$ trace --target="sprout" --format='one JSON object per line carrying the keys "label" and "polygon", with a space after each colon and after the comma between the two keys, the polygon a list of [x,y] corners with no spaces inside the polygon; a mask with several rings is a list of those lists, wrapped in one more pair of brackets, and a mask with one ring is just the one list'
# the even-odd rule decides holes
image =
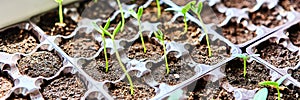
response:
{"label": "sprout", "polygon": [[113,32],[113,34],[111,34],[111,33],[107,31],[107,29],[110,23],[109,24],[110,19],[108,19],[108,22],[106,24],[104,28],[102,26],[98,26],[96,23],[92,23],[94,27],[98,32],[102,33],[102,37],[103,35],[104,34],[110,36],[113,42],[114,51],[115,51],[117,59],[119,63],[119,64],[124,72],[128,80],[130,85],[131,95],[135,94],[134,93],[134,91],[133,87],[134,87],[130,76],[127,71],[125,66],[124,66],[122,62],[118,51],[116,47],[115,38],[116,34],[120,31],[121,26],[121,22],[119,22],[117,26]]}
{"label": "sprout", "polygon": [[121,27],[121,31],[123,31],[125,22],[124,13],[122,6],[120,2],[120,0],[117,0],[117,1],[121,15],[122,21]]}
{"label": "sprout", "polygon": [[143,7],[139,7],[137,14],[134,10],[130,9],[129,12],[132,16],[138,20],[139,32],[142,43],[142,45],[144,49],[144,53],[146,53],[147,50],[144,42],[143,35],[141,31],[142,29],[141,24],[141,20],[140,20],[142,16],[143,12]]}
{"label": "sprout", "polygon": [[[280,89],[279,85],[287,78],[291,75],[290,74],[286,74],[288,75],[285,75],[275,82],[273,81],[268,81],[260,82],[259,85],[264,86],[269,86],[273,88],[276,88],[278,95],[278,100],[280,100]],[[260,90],[255,94],[254,99],[255,100],[266,100],[268,93],[267,88],[264,88]]]}
{"label": "sprout", "polygon": [[169,74],[169,70],[167,58],[166,47],[164,43],[164,36],[161,30],[156,31],[158,32],[154,32],[156,38],[160,41],[163,46],[164,54],[165,59],[166,69],[167,72],[165,73]]}
{"label": "sprout", "polygon": [[243,73],[245,78],[247,72],[246,71],[246,65],[247,67],[246,62],[250,57],[257,56],[261,56],[258,54],[253,54],[249,55],[245,54],[235,54],[234,56],[238,57],[243,59],[244,70]]}
{"label": "sprout", "polygon": [[63,27],[66,25],[63,21],[63,17],[62,4],[63,0],[55,0],[55,3],[56,1],[59,5],[59,23],[57,23],[55,24]]}
{"label": "sprout", "polygon": [[94,0],[95,4],[98,0]]}
{"label": "sprout", "polygon": [[161,0],[156,0],[157,8],[157,17],[160,18],[161,14],[160,1]]}

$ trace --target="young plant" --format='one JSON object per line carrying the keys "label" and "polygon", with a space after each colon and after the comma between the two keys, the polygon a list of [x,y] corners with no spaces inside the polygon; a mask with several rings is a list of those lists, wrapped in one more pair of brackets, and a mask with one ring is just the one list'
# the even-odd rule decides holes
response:
{"label": "young plant", "polygon": [[98,0],[94,0],[95,4]]}
{"label": "young plant", "polygon": [[161,30],[156,31],[158,32],[154,32],[156,38],[160,41],[163,46],[164,54],[165,59],[166,69],[167,72],[165,73],[169,74],[169,70],[167,58],[166,47],[164,41],[164,36]]}
{"label": "young plant", "polygon": [[143,7],[139,7],[137,14],[134,10],[130,9],[129,12],[133,17],[137,19],[138,23],[140,37],[142,42],[142,45],[144,49],[144,53],[146,53],[147,50],[144,42],[143,35],[141,31],[142,30],[141,23],[141,19],[143,12]]}
{"label": "young plant", "polygon": [[[290,74],[286,74],[288,75],[285,75],[275,82],[273,81],[268,81],[260,82],[259,85],[264,86],[269,86],[273,88],[276,88],[278,95],[278,100],[280,100],[280,91],[282,88],[281,89],[280,85],[284,80],[290,76]],[[257,92],[254,97],[254,100],[266,100],[268,95],[268,93],[267,88],[263,88]],[[285,88],[284,86],[283,90]]]}
{"label": "young plant", "polygon": [[201,25],[203,28],[203,30],[205,34],[207,43],[208,51],[208,56],[211,57],[212,55],[212,51],[211,51],[209,39],[207,30],[204,23],[203,22],[203,21],[200,14],[201,14],[201,13],[203,6],[203,2],[199,1],[198,5],[195,5],[195,3],[192,3],[192,5],[191,9],[197,16],[199,20]]}
{"label": "young plant", "polygon": [[157,17],[160,18],[161,14],[160,1],[161,0],[156,0],[157,8]]}
{"label": "young plant", "polygon": [[124,72],[129,82],[130,86],[131,95],[135,94],[134,93],[134,91],[133,87],[134,87],[130,76],[127,71],[125,66],[124,66],[122,62],[118,51],[116,46],[115,39],[116,34],[120,31],[121,26],[121,22],[119,22],[117,26],[113,32],[113,34],[111,34],[111,33],[107,31],[107,29],[109,25],[109,19],[105,26],[105,28],[101,27],[103,26],[99,26],[95,23],[92,23],[94,27],[97,31],[101,33],[101,32],[105,32],[101,34],[104,34],[110,36],[111,40],[112,38],[114,50],[116,54],[117,59],[119,63],[119,64]]}
{"label": "young plant", "polygon": [[245,78],[247,72],[246,71],[247,67],[246,69],[247,64],[246,66],[247,61],[246,63],[246,61],[251,57],[255,56],[259,56],[259,54],[254,54],[250,55],[244,54],[235,54],[234,56],[238,57],[243,59],[243,63],[244,67],[243,66],[244,70],[243,73]]}
{"label": "young plant", "polygon": [[186,33],[188,28],[186,15],[189,10],[191,9],[192,5],[196,3],[195,1],[190,1],[192,2],[187,3],[185,6],[180,9],[168,8],[164,10],[169,11],[174,11],[182,13],[184,18],[183,21],[184,21],[184,25],[185,25],[183,34]]}
{"label": "young plant", "polygon": [[66,25],[63,21],[63,17],[62,4],[63,0],[55,0],[55,2],[57,2],[59,6],[59,23],[57,23],[55,24],[63,27]]}
{"label": "young plant", "polygon": [[121,15],[121,21],[122,19],[121,27],[121,31],[123,31],[125,23],[124,12],[122,6],[120,2],[120,0],[117,0],[117,4],[118,4]]}

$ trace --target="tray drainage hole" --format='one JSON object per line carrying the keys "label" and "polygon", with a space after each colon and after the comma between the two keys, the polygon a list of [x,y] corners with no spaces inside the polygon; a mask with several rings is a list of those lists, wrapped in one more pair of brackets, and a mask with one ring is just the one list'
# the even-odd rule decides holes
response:
{"label": "tray drainage hole", "polygon": [[151,62],[147,62],[146,64],[146,68],[150,69],[153,65],[153,63]]}

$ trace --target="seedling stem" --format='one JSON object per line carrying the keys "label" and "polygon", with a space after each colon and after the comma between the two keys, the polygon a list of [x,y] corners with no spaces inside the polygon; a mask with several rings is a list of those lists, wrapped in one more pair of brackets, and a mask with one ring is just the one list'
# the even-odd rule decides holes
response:
{"label": "seedling stem", "polygon": [[167,72],[165,73],[169,74],[169,70],[167,58],[166,47],[164,41],[164,36],[161,30],[156,31],[158,32],[154,32],[154,33],[156,37],[156,39],[157,37],[162,44],[163,46],[165,60],[166,70]]}
{"label": "seedling stem", "polygon": [[54,0],[58,3],[59,7],[59,24],[57,24],[64,27],[65,25],[65,23],[63,21],[63,17],[62,4],[63,0]]}
{"label": "seedling stem", "polygon": [[156,0],[157,8],[157,17],[160,18],[161,14],[160,1],[161,0]]}
{"label": "seedling stem", "polygon": [[117,0],[117,1],[121,15],[122,19],[121,18],[122,22],[121,27],[121,31],[123,31],[125,23],[124,12],[122,6],[120,2],[120,0]]}
{"label": "seedling stem", "polygon": [[144,52],[145,54],[147,50],[145,45],[142,32],[141,19],[143,12],[143,7],[139,7],[137,14],[134,10],[130,9],[129,12],[133,17],[137,19],[138,23],[140,37],[142,42],[143,50],[144,48]]}
{"label": "seedling stem", "polygon": [[245,54],[235,54],[234,56],[238,57],[243,59],[243,63],[244,67],[243,66],[244,70],[243,73],[245,78],[247,71],[247,65],[246,64],[248,59],[253,56],[259,56],[259,54],[253,54],[249,55]]}

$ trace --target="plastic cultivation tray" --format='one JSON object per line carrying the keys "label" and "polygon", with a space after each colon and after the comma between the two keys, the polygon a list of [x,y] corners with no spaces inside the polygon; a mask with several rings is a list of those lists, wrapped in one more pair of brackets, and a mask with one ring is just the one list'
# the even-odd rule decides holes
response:
{"label": "plastic cultivation tray", "polygon": [[[300,87],[299,66],[299,59],[300,9],[296,4],[300,2],[259,0],[255,1],[213,0],[204,1],[201,16],[205,24],[201,24],[196,14],[191,11],[186,14],[188,29],[184,34],[184,14],[176,11],[168,11],[168,9],[179,10],[192,0],[156,0],[121,0],[122,12],[116,0],[86,0],[63,5],[63,15],[65,26],[56,25],[59,20],[57,8],[51,9],[46,7],[42,10],[29,14],[24,17],[27,21],[21,22],[12,18],[17,24],[9,25],[5,22],[0,27],[8,26],[0,30],[0,100],[21,99],[43,100],[47,99],[112,100],[116,99],[137,100],[141,99],[160,100],[187,99],[192,100],[208,100],[212,99],[231,100],[244,100],[253,99],[255,94],[263,87],[259,83],[265,81],[275,81],[288,74],[292,74],[283,83],[284,89],[280,90],[282,99],[298,99]],[[124,30],[119,32],[112,38],[108,36],[103,36],[95,26],[103,26],[110,21],[106,34],[115,32],[122,19],[123,14],[125,19]],[[268,86],[268,99],[277,99],[277,91]],[[139,22],[132,14],[131,10],[136,11],[143,7],[142,17]],[[249,55],[259,54],[259,56],[251,56],[244,61],[239,55]],[[161,16],[157,18],[157,3],[161,9]],[[163,34],[163,38],[158,38],[157,33],[160,29]],[[209,57],[209,46],[213,55]],[[244,64],[246,64],[246,74],[244,74]],[[131,85],[135,91],[131,95]],[[148,49],[144,52],[143,44]],[[170,70],[168,74],[166,64]],[[204,31],[207,30],[207,36]]]}

